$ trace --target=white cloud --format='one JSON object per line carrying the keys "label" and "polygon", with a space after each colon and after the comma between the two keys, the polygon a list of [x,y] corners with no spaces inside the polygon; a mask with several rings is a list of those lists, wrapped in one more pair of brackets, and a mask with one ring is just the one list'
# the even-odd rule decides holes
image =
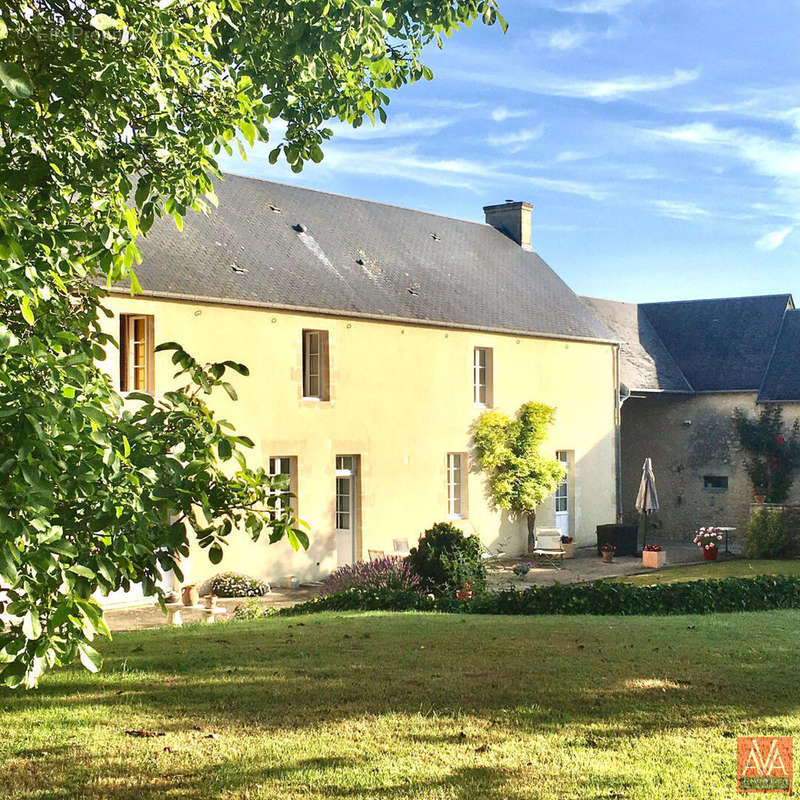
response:
{"label": "white cloud", "polygon": [[[606,190],[595,185],[578,181],[556,179],[527,173],[528,167],[524,162],[515,162],[513,172],[501,165],[461,158],[432,158],[419,153],[414,145],[399,145],[362,147],[346,141],[337,146],[335,138],[325,146],[325,159],[320,164],[311,166],[298,175],[290,178],[293,182],[318,179],[326,173],[396,178],[433,186],[454,188],[480,193],[489,189],[499,192],[503,186],[544,190],[583,197],[595,201],[603,200],[607,195]],[[257,145],[252,162],[266,163],[267,148]],[[277,166],[265,168],[265,176],[275,179],[278,175]],[[226,169],[241,170],[241,165],[225,164]]]}
{"label": "white cloud", "polygon": [[488,136],[486,141],[493,147],[504,148],[507,152],[514,153],[521,151],[528,143],[540,139],[544,131],[544,125],[540,125],[535,128],[529,129],[524,129],[503,134],[492,134]]}
{"label": "white cloud", "polygon": [[556,162],[561,163],[566,163],[586,159],[591,157],[589,154],[578,151],[561,151],[556,157]]}
{"label": "white cloud", "polygon": [[491,114],[492,118],[495,122],[502,122],[508,119],[517,118],[528,116],[530,112],[523,110],[511,110],[504,106],[500,106],[492,110]]}
{"label": "white cloud", "polygon": [[327,127],[333,131],[335,138],[343,139],[400,138],[406,136],[434,135],[455,121],[451,118],[413,117],[406,114],[399,114],[395,117],[389,116],[387,123],[377,123],[373,125],[368,122],[357,128],[336,120],[327,123]]}
{"label": "white cloud", "polygon": [[561,81],[541,82],[541,88],[544,93],[605,101],[621,99],[633,94],[666,90],[693,82],[699,77],[699,70],[690,70],[676,69],[671,75],[655,76],[634,75],[601,81]]}
{"label": "white cloud", "polygon": [[695,82],[701,73],[699,69],[690,70],[676,69],[671,74],[650,76],[644,75],[631,75],[603,80],[586,80],[563,78],[559,76],[543,74],[530,74],[526,75],[511,71],[486,69],[473,71],[459,70],[449,70],[443,67],[439,74],[458,80],[545,95],[570,97],[605,102],[622,99],[636,94],[667,90]]}
{"label": "white cloud", "polygon": [[631,4],[634,0],[581,0],[577,2],[555,5],[557,10],[564,12],[580,14],[597,14],[616,15],[626,7]]}
{"label": "white cloud", "polygon": [[692,202],[684,201],[655,200],[650,203],[663,215],[675,219],[687,221],[701,217],[708,216],[708,212],[704,209]]}
{"label": "white cloud", "polygon": [[755,242],[755,246],[759,249],[766,252],[770,252],[775,250],[781,246],[794,229],[794,226],[788,226],[777,230],[773,231],[766,234],[761,237]]}
{"label": "white cloud", "polygon": [[580,47],[584,44],[591,38],[591,34],[585,31],[570,29],[560,29],[549,33],[544,37],[544,41],[547,46],[554,50],[563,51],[570,51]]}

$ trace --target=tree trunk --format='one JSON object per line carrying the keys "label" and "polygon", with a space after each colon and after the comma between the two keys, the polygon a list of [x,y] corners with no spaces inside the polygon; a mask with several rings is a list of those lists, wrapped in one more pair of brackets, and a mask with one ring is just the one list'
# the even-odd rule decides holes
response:
{"label": "tree trunk", "polygon": [[528,552],[531,553],[535,548],[535,529],[536,513],[534,511],[529,513],[527,517],[528,537]]}

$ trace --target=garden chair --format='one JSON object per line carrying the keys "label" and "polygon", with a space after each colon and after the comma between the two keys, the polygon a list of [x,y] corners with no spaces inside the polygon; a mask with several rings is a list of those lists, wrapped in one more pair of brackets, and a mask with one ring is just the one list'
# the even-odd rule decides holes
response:
{"label": "garden chair", "polygon": [[385,554],[383,550],[376,550],[368,549],[368,555],[369,561],[374,561],[385,557]]}
{"label": "garden chair", "polygon": [[562,533],[560,529],[556,528],[537,528],[535,531],[535,546],[533,552],[534,562],[539,561],[543,561],[548,565],[556,569],[562,569],[565,552],[561,540]]}

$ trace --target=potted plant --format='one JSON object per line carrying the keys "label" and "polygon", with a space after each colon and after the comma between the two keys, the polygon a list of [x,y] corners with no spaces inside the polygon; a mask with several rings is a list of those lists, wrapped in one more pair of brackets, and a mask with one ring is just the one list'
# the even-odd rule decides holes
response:
{"label": "potted plant", "polygon": [[694,541],[703,551],[704,560],[709,561],[713,561],[717,560],[719,545],[723,538],[722,532],[717,527],[701,527],[697,532]]}
{"label": "potted plant", "polygon": [[574,541],[572,536],[561,535],[561,541],[562,547],[564,551],[564,558],[570,559],[575,558],[575,546]]}
{"label": "potted plant", "polygon": [[604,563],[612,563],[614,555],[615,549],[613,545],[609,543],[605,543],[600,547],[601,555],[602,559]]}
{"label": "potted plant", "polygon": [[642,567],[652,569],[660,569],[666,562],[666,551],[661,545],[647,545],[643,548],[642,557]]}
{"label": "potted plant", "polygon": [[754,489],[753,498],[755,503],[760,504],[765,503],[766,499],[766,492],[763,486],[758,486]]}

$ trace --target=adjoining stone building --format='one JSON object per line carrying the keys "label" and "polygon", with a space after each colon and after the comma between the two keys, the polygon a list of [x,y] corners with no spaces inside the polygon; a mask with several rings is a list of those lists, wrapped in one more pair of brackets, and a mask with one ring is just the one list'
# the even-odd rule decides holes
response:
{"label": "adjoining stone building", "polygon": [[[661,509],[654,522],[663,537],[689,540],[700,525],[736,526],[741,535],[749,517],[753,494],[731,419],[736,407],[757,415],[762,404],[780,404],[788,427],[800,414],[800,309],[796,311],[791,294],[642,304],[582,298],[622,342],[620,375],[622,384],[621,441],[621,500],[626,519],[636,519],[634,504],[645,456],[653,459]],[[800,481],[793,487],[790,502],[800,502]]]}

